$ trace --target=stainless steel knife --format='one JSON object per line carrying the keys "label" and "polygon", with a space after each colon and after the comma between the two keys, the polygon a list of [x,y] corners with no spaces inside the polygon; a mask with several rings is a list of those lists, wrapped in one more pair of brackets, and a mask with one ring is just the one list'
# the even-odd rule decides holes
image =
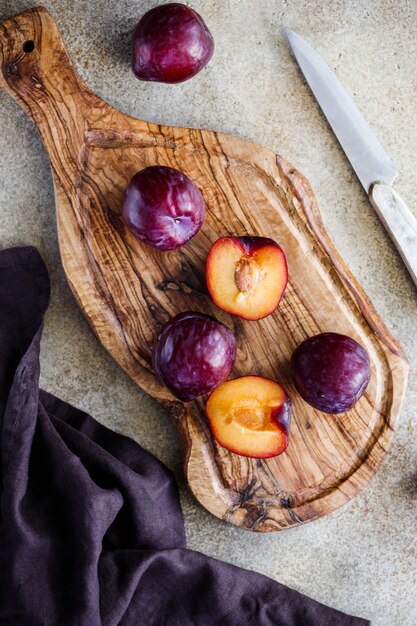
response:
{"label": "stainless steel knife", "polygon": [[311,46],[292,30],[286,29],[289,42],[295,57],[313,93],[375,209],[407,267],[414,282],[417,287],[417,219],[396,192],[391,187],[398,173],[395,166],[389,158],[373,132],[334,73]]}

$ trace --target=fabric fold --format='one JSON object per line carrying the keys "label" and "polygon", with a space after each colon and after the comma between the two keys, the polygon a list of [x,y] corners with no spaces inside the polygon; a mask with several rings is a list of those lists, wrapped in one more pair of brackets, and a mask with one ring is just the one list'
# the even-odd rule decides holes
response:
{"label": "fabric fold", "polygon": [[260,626],[358,626],[370,623],[329,608],[254,572],[246,571],[186,549],[184,525],[176,484],[170,471],[159,461],[133,441],[106,428],[82,411],[39,389],[39,351],[44,316],[49,300],[49,280],[45,266],[36,249],[27,247],[0,251],[0,480],[0,624],[7,626],[221,626],[253,625]]}

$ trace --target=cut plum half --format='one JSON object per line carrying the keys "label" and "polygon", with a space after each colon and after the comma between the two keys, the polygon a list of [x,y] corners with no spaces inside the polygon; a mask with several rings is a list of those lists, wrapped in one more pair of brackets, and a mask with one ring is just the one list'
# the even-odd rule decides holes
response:
{"label": "cut plum half", "polygon": [[208,289],[215,304],[225,311],[248,320],[257,320],[265,317],[273,312],[277,308],[288,281],[288,273],[286,260],[284,252],[276,242],[271,239],[262,237],[222,237],[215,242],[211,248],[206,262],[206,280]]}
{"label": "cut plum half", "polygon": [[291,401],[283,387],[272,380],[256,376],[244,376],[224,383],[212,392],[206,406],[206,411],[214,437],[221,446],[238,455],[256,458],[267,458],[280,455],[285,451],[288,445],[291,414]]}

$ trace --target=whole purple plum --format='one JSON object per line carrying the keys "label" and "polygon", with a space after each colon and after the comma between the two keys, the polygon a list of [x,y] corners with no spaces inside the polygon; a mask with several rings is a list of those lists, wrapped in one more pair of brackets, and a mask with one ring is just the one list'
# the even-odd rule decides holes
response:
{"label": "whole purple plum", "polygon": [[183,173],[173,168],[158,165],[148,167],[135,174],[126,189],[121,209],[122,218],[127,227],[138,239],[151,246],[161,250],[172,250],[181,246],[191,239],[199,230],[203,224],[205,213],[205,204],[201,193],[194,183]]}
{"label": "whole purple plum", "polygon": [[220,384],[226,380],[234,364],[236,353],[236,346],[234,336],[230,329],[210,316],[196,312],[184,312],[174,317],[164,325],[155,343],[153,350],[153,366],[158,377],[165,386],[178,398],[183,401],[189,401],[210,392]]}
{"label": "whole purple plum", "polygon": [[296,389],[303,399],[312,406],[324,412],[333,414],[342,413],[351,409],[364,392],[369,382],[371,373],[369,356],[363,347],[350,337],[335,333],[323,333],[309,338],[299,345],[294,352],[291,359],[292,374]]}
{"label": "whole purple plum", "polygon": [[200,15],[186,5],[179,3],[170,3],[155,7],[146,13],[140,20],[133,34],[132,45],[132,69],[137,78],[141,80],[168,83],[180,83],[192,77],[205,67],[212,56],[214,49],[214,42],[211,34]]}

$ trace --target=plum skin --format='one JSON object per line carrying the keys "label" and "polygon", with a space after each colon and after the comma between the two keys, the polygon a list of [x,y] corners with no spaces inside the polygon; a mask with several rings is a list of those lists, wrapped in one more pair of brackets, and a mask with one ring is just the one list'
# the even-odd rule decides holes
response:
{"label": "plum skin", "polygon": [[301,397],[309,404],[315,408],[326,413],[335,414],[346,412],[352,408],[365,391],[371,376],[371,370],[369,357],[365,349],[352,338],[341,334],[329,332],[310,337],[299,345],[294,352],[291,359],[292,374],[295,386]]}
{"label": "plum skin", "polygon": [[121,208],[122,219],[127,227],[136,238],[149,245],[160,250],[174,250],[185,244],[199,231],[203,223],[205,215],[205,203],[200,191],[190,178],[178,170],[166,166],[156,165],[147,167],[133,176],[125,192]]}
{"label": "plum skin", "polygon": [[176,315],[164,325],[159,334],[153,348],[152,363],[157,376],[160,380],[178,399],[187,402],[210,392],[216,387],[227,379],[233,367],[236,356],[236,344],[234,336],[231,330],[211,316],[196,312],[189,311]]}
{"label": "plum skin", "polygon": [[287,446],[290,427],[291,418],[292,414],[292,403],[290,397],[286,393],[286,397],[283,403],[278,409],[273,412],[272,416],[274,420],[281,428],[287,437]]}
{"label": "plum skin", "polygon": [[155,7],[144,14],[135,28],[132,39],[132,69],[136,77],[141,80],[152,81],[174,84],[182,82],[194,76],[205,67],[213,55],[214,47],[213,37],[200,15],[192,9],[181,3],[170,3]]}

